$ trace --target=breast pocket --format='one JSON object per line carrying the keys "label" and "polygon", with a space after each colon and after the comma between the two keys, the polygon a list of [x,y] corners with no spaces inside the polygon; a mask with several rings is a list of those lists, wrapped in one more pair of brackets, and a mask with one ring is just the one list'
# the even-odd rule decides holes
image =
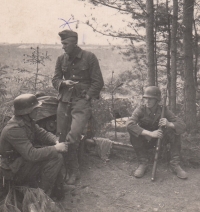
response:
{"label": "breast pocket", "polygon": [[145,116],[144,117],[140,119],[139,124],[141,127],[147,127],[151,125],[152,121],[149,117]]}
{"label": "breast pocket", "polygon": [[86,64],[81,64],[80,66],[75,69],[75,75],[81,78],[82,79],[87,79],[89,76],[89,66]]}

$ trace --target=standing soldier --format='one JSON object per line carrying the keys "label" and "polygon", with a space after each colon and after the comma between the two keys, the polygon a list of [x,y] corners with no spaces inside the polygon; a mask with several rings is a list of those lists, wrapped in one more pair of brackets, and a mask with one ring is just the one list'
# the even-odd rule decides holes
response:
{"label": "standing soldier", "polygon": [[[130,140],[133,147],[136,153],[139,162],[139,166],[133,174],[135,177],[140,178],[144,175],[147,169],[148,165],[148,149],[155,147],[158,138],[163,138],[166,142],[170,143],[171,148],[170,149],[171,158],[170,163],[170,168],[179,178],[183,179],[187,179],[187,174],[180,166],[181,137],[180,135],[186,130],[186,126],[182,120],[174,115],[168,108],[166,108],[164,118],[161,117],[162,106],[158,104],[161,99],[161,92],[159,88],[155,86],[150,86],[145,89],[143,97],[144,101],[144,105],[137,107],[133,113],[131,118],[127,121],[127,129],[130,135]],[[160,125],[164,130],[163,131],[158,129]]]}
{"label": "standing soldier", "polygon": [[[62,142],[66,140],[70,143],[68,153],[69,167],[69,178],[66,184],[75,184],[75,182],[80,176],[78,160],[77,153],[77,149],[84,129],[88,121],[91,116],[91,104],[90,100],[93,98],[98,98],[101,90],[104,84],[101,71],[99,65],[99,63],[96,57],[93,53],[83,50],[78,46],[77,47],[78,36],[76,32],[69,30],[65,30],[59,33],[65,53],[58,57],[56,64],[54,78],[53,76],[52,83],[54,87],[59,93],[58,97],[59,103],[57,111],[57,134],[60,138],[59,141]],[[68,126],[70,122],[72,126]]]}
{"label": "standing soldier", "polygon": [[[59,143],[56,136],[49,132],[39,127],[35,122],[37,115],[37,111],[38,107],[40,107],[42,103],[38,101],[35,95],[31,94],[23,94],[15,98],[14,103],[14,116],[9,120],[7,124],[2,131],[0,138],[0,153],[2,156],[2,161],[1,168],[13,178],[15,183],[20,185],[24,185],[26,183],[34,183],[34,187],[38,186],[42,189],[49,195],[51,195],[54,185],[60,185],[60,192],[64,192],[64,186],[62,180],[61,172],[61,168],[63,163],[63,158],[61,152],[67,151],[68,147],[66,143]],[[37,148],[38,144],[41,148]]]}

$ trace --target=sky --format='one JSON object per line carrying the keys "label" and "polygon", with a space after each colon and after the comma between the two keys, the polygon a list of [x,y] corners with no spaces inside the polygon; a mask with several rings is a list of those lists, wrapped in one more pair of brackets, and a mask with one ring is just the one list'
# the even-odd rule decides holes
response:
{"label": "sky", "polygon": [[[94,32],[91,28],[82,23],[88,18],[84,17],[94,13],[98,19],[99,23],[112,23],[118,27],[124,27],[124,23],[121,16],[113,9],[107,8],[102,6],[98,8],[90,4],[86,1],[74,0],[0,0],[0,43],[34,43],[51,44],[60,43],[60,39],[57,33],[65,29],[69,29],[69,25],[72,30],[79,32],[79,44],[87,44],[106,45],[108,44],[107,37]],[[112,44],[121,44],[121,39],[115,40],[111,37],[108,41]],[[75,22],[68,25],[60,26],[67,23],[59,19],[63,19],[68,22],[75,21]],[[78,19],[79,21],[78,29],[76,29],[77,21]],[[70,19],[72,14],[74,16],[74,20]]]}

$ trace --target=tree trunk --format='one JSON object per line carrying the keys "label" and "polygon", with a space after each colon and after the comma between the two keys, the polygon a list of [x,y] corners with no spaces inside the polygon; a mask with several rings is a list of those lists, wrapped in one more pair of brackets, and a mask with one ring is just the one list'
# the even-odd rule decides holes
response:
{"label": "tree trunk", "polygon": [[192,38],[192,28],[194,9],[194,0],[184,0],[183,9],[183,24],[184,28],[183,35],[183,42],[184,62],[184,87],[185,107],[185,119],[188,131],[192,131],[191,130],[196,128],[196,123],[197,125],[196,118],[196,95],[194,81],[193,59]]}
{"label": "tree trunk", "polygon": [[177,53],[177,30],[178,12],[178,0],[173,0],[173,14],[172,23],[171,40],[171,71],[170,76],[171,80],[170,93],[171,95],[170,108],[175,114],[176,112],[176,89],[177,71],[177,57],[176,59]]}
{"label": "tree trunk", "polygon": [[199,36],[197,31],[196,24],[195,20],[193,20],[194,28],[194,34],[195,32],[194,41],[194,54],[195,58],[194,65],[194,77],[195,85],[196,89],[198,89],[197,80],[198,64],[198,60],[199,52],[198,48],[199,48],[198,44],[199,40]]}
{"label": "tree trunk", "polygon": [[170,63],[171,57],[170,53],[171,47],[170,45],[171,41],[171,33],[170,18],[168,3],[168,0],[166,0],[166,4],[167,20],[167,29],[168,33],[167,48],[167,77],[168,83],[169,99],[169,105],[171,105],[171,77],[170,73],[171,75],[171,70]]}
{"label": "tree trunk", "polygon": [[157,58],[157,35],[156,37],[157,33],[157,21],[158,17],[157,19],[158,9],[158,0],[157,1],[156,6],[156,10],[154,24],[155,25],[154,30],[154,51],[155,67],[155,86],[158,86],[158,73],[157,64],[158,66],[157,61],[158,63]]}
{"label": "tree trunk", "polygon": [[151,86],[155,85],[155,72],[154,47],[154,15],[153,0],[146,0],[146,8],[147,12],[146,23],[146,37],[147,55],[147,60],[148,78],[148,85]]}

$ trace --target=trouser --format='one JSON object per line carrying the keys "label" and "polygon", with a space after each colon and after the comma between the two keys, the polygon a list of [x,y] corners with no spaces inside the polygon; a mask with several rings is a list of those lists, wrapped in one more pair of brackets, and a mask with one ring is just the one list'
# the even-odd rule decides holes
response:
{"label": "trouser", "polygon": [[91,116],[91,102],[84,99],[79,98],[75,98],[74,100],[73,98],[71,105],[68,103],[60,101],[58,105],[57,114],[57,134],[59,137],[59,141],[61,142],[65,142],[66,140],[70,143],[67,155],[65,160],[67,160],[68,164],[68,168],[70,171],[74,171],[78,169],[79,168],[78,161],[77,151],[81,138],[81,136],[87,124],[89,119]]}
{"label": "trouser", "polygon": [[[132,134],[129,131],[130,137],[130,141],[136,153],[138,160],[140,163],[148,161],[148,149],[150,149],[156,147],[157,141],[157,140],[158,139],[154,138],[149,141],[146,140],[144,136],[141,135],[137,137]],[[181,141],[181,139],[180,135],[176,135],[174,130],[172,129],[165,129],[163,132],[163,137],[161,142],[165,145],[168,143],[170,143],[170,159],[171,157],[170,163],[174,163],[179,164],[180,162]]]}
{"label": "trouser", "polygon": [[[61,168],[63,164],[63,158],[61,154],[58,154],[58,156],[43,161],[37,162],[36,163],[27,161],[24,160],[22,165],[19,170],[14,176],[14,182],[18,185],[23,185],[27,184],[31,187],[39,187],[44,190],[44,192],[50,195],[53,188],[55,184],[59,185],[60,180],[60,176]],[[55,182],[57,181],[57,178],[59,182]]]}

